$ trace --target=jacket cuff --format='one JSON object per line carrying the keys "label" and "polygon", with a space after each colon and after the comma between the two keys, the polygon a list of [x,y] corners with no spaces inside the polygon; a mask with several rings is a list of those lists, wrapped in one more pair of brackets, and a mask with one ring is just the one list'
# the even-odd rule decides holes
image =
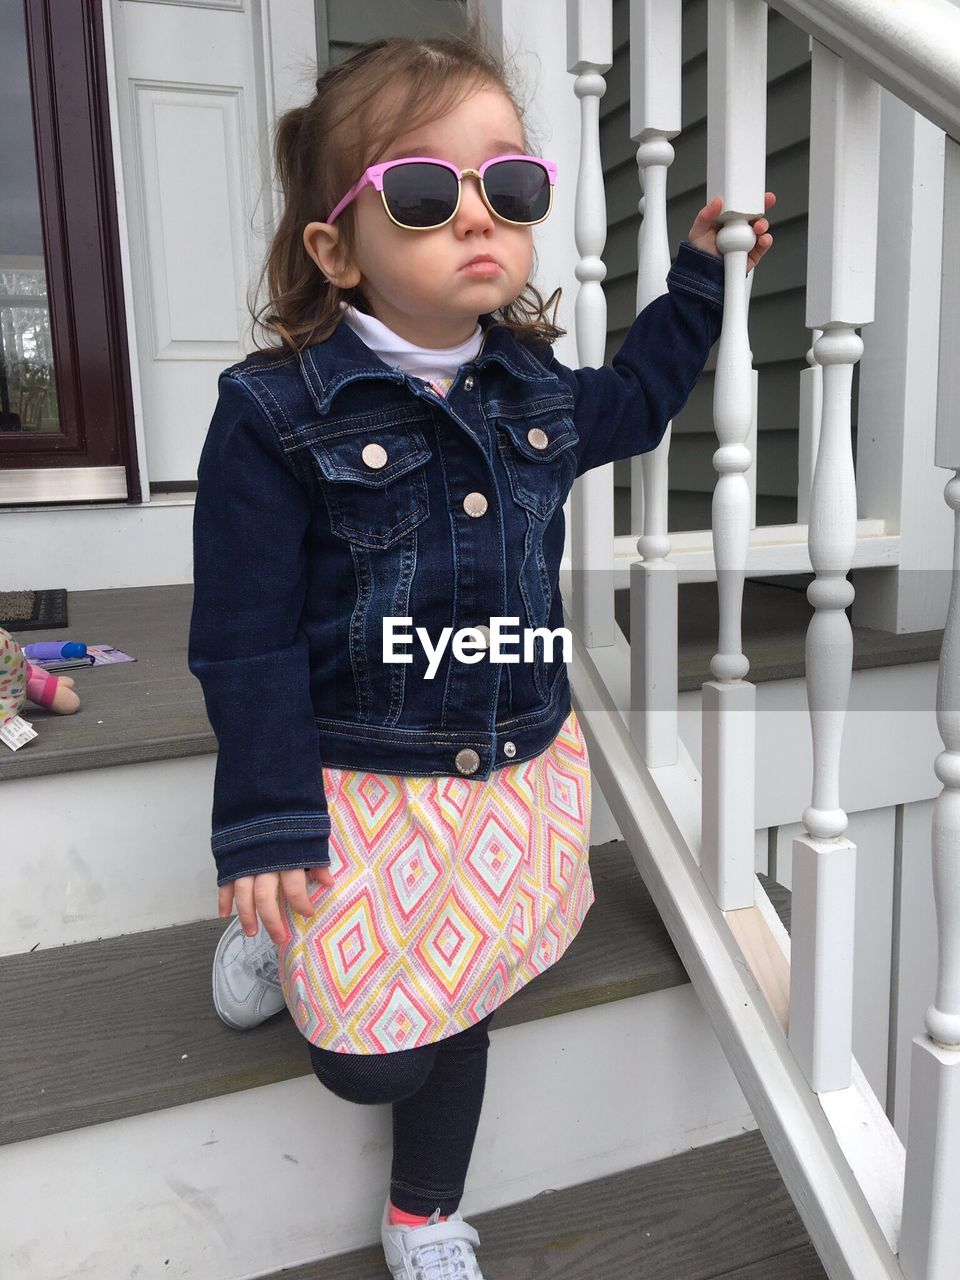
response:
{"label": "jacket cuff", "polygon": [[215,831],[212,836],[211,845],[217,867],[217,884],[221,885],[239,877],[286,870],[330,865],[329,843],[330,823],[329,814],[288,814],[271,816]]}
{"label": "jacket cuff", "polygon": [[683,240],[667,277],[667,285],[704,299],[718,308],[722,309],[724,293],[724,258],[694,247],[690,242]]}

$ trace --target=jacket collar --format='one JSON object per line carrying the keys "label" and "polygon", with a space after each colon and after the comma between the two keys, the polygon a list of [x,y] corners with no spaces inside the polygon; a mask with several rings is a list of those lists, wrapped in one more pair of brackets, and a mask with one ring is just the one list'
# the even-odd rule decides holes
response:
{"label": "jacket collar", "polygon": [[[398,383],[412,382],[402,370],[388,366],[347,324],[341,322],[329,337],[300,351],[301,371],[318,412],[328,414],[334,397],[346,385],[360,379]],[[484,331],[484,343],[479,355],[473,363],[477,369],[495,363],[501,366],[510,376],[526,384],[547,381],[551,377],[530,350],[518,343],[507,329],[495,323],[491,315],[483,315],[478,319]]]}

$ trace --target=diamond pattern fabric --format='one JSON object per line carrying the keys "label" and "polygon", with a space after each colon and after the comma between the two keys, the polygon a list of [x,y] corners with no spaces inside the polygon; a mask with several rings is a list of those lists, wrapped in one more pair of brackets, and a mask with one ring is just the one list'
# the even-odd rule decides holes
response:
{"label": "diamond pattern fabric", "polygon": [[595,899],[588,861],[591,801],[589,758],[577,716],[572,709],[552,745],[538,757],[496,770],[486,782],[454,776],[413,777],[322,767],[332,829],[329,844],[335,887],[311,886],[314,915],[304,918],[283,903],[289,937],[280,949],[280,979],[287,1005],[301,1033],[319,1048],[358,1054],[387,1053],[437,1042],[476,1023],[563,956]]}

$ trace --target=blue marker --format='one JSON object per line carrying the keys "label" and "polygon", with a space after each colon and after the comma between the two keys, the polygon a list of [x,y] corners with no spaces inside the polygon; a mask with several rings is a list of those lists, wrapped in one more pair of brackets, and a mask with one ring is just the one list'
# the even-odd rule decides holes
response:
{"label": "blue marker", "polygon": [[87,648],[86,644],[75,642],[56,641],[52,642],[39,642],[26,645],[22,647],[23,653],[30,659],[37,662],[50,661],[58,659],[77,659],[87,656]]}

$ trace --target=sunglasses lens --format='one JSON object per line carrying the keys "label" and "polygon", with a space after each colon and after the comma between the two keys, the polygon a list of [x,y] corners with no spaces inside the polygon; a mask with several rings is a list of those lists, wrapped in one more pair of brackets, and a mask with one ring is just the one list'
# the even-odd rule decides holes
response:
{"label": "sunglasses lens", "polygon": [[550,207],[550,186],[547,170],[540,164],[531,160],[505,160],[490,166],[484,173],[484,187],[491,206],[500,217],[516,223],[530,223],[538,221],[545,217]]}
{"label": "sunglasses lens", "polygon": [[458,194],[458,180],[452,171],[439,165],[427,163],[412,163],[394,166],[383,174],[383,194],[391,216],[405,227],[426,228],[440,225],[450,218],[456,206]]}

